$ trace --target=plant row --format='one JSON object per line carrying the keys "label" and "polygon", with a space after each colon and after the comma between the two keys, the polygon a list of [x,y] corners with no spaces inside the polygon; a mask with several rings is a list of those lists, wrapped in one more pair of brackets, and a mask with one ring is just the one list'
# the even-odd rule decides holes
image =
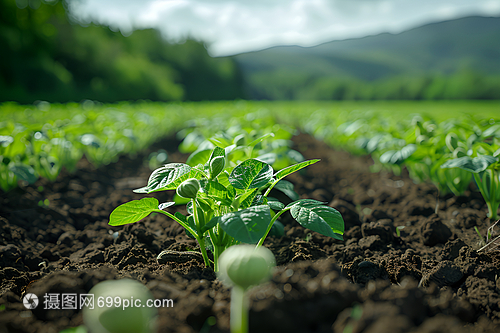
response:
{"label": "plant row", "polygon": [[[109,106],[100,105],[88,101],[82,104],[51,105],[43,102],[35,106],[26,107],[13,104],[4,104],[0,106],[2,117],[0,124],[0,186],[3,191],[8,191],[16,187],[19,181],[32,183],[41,177],[54,181],[64,166],[70,172],[75,170],[77,162],[85,155],[88,160],[96,166],[108,164],[117,160],[120,154],[134,154],[146,148],[155,141],[177,129],[185,122],[175,105],[151,105],[146,103],[133,105],[126,103]],[[183,115],[189,115],[189,110],[183,110]]]}
{"label": "plant row", "polygon": [[465,115],[438,122],[427,116],[416,114],[403,120],[392,117],[384,117],[374,112],[363,112],[353,111],[337,114],[333,117],[328,111],[319,110],[310,116],[303,129],[331,145],[343,148],[353,153],[373,156],[375,163],[372,170],[388,169],[399,175],[403,167],[407,169],[411,178],[416,182],[431,181],[442,194],[451,192],[456,195],[461,195],[468,189],[472,179],[483,196],[488,206],[488,217],[495,221],[498,217],[497,212],[500,201],[500,119],[476,117]]}
{"label": "plant row", "polygon": [[[70,172],[75,170],[76,164],[84,155],[96,167],[114,162],[123,154],[134,154],[146,148],[155,141],[178,131],[178,135],[182,142],[178,149],[182,152],[192,154],[186,163],[192,167],[208,157],[215,146],[229,147],[234,145],[234,149],[228,149],[228,163],[233,166],[244,159],[256,158],[272,165],[274,169],[279,170],[292,164],[303,161],[302,155],[291,148],[291,138],[296,131],[291,127],[277,124],[271,116],[264,117],[260,112],[248,113],[233,107],[229,110],[208,103],[200,104],[124,103],[109,105],[104,105],[87,100],[80,104],[72,103],[61,105],[41,102],[34,106],[23,106],[11,103],[0,104],[0,112],[3,118],[0,124],[0,188],[6,192],[16,187],[19,181],[31,184],[41,177],[54,181],[64,166]],[[168,159],[165,151],[151,153],[148,160],[151,169],[157,168]],[[235,116],[228,118],[228,111]]]}

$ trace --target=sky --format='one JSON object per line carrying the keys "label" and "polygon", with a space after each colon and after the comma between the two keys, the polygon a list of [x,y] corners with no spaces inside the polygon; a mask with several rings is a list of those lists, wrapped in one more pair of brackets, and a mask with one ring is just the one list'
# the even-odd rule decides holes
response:
{"label": "sky", "polygon": [[314,46],[328,41],[362,37],[386,32],[397,33],[429,23],[475,15],[484,16],[500,16],[500,0],[231,0],[72,0],[69,7],[72,14],[84,23],[106,24],[128,36],[133,29],[148,28],[158,28],[169,42],[181,42],[189,38],[204,42],[210,55],[215,56],[223,56],[255,51],[279,45]]}

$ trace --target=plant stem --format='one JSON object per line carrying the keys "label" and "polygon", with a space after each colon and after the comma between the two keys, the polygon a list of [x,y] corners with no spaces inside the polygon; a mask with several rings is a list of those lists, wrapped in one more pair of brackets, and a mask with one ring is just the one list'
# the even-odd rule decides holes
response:
{"label": "plant stem", "polygon": [[193,230],[190,226],[186,224],[173,215],[165,211],[161,210],[155,210],[155,212],[164,213],[162,214],[166,215],[171,218],[182,226],[192,234],[198,242],[200,246],[200,248],[204,261],[205,265],[210,268],[210,261],[207,254],[205,247],[205,244],[203,236],[199,236],[197,231]]}
{"label": "plant stem", "polygon": [[204,261],[206,267],[210,267],[210,261],[207,254],[205,246],[205,241],[203,237],[203,236],[197,238]]}
{"label": "plant stem", "polygon": [[230,325],[231,333],[248,333],[248,301],[245,290],[239,286],[233,286],[231,293],[230,318]]}
{"label": "plant stem", "polygon": [[220,253],[220,248],[217,235],[216,235],[212,229],[210,229],[209,232],[210,238],[212,242],[213,247],[214,265],[214,272],[218,272],[218,260]]}
{"label": "plant stem", "polygon": [[271,220],[263,237],[261,238],[256,246],[256,248],[259,248],[263,243],[266,238],[272,227],[272,226],[279,216],[290,209],[291,208],[286,208],[284,209],[283,209],[277,213],[275,215]]}
{"label": "plant stem", "polygon": [[194,218],[195,224],[197,228],[198,239],[197,239],[200,246],[200,249],[206,266],[210,268],[210,261],[207,254],[205,245],[205,241],[204,236],[201,230],[203,226],[201,225],[199,217],[197,208],[196,201],[195,199],[192,199],[193,216]]}

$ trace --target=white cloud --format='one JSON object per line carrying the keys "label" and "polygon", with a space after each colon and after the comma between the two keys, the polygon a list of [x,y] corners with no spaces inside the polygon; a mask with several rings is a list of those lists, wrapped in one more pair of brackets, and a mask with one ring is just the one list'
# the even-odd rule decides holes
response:
{"label": "white cloud", "polygon": [[126,33],[133,27],[141,28],[152,27],[159,28],[170,41],[180,41],[189,37],[206,42],[210,53],[216,56],[252,51],[276,45],[291,45],[312,46],[329,40],[352,38],[385,32],[397,33],[426,23],[472,15],[500,16],[500,0],[310,0],[134,0],[82,0],[71,3],[70,9],[74,15],[88,21],[93,21],[118,27]]}

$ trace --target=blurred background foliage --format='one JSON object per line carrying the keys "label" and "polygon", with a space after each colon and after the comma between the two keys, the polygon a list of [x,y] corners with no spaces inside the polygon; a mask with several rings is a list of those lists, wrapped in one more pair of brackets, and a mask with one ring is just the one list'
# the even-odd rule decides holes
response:
{"label": "blurred background foliage", "polygon": [[137,30],[127,37],[106,27],[93,25],[81,26],[68,17],[64,1],[16,0],[0,0],[0,101],[15,101],[21,103],[31,103],[36,100],[55,102],[79,101],[87,99],[109,102],[144,99],[156,101],[197,100],[229,100],[243,97],[242,77],[233,58],[211,58],[201,43],[189,40],[182,44],[173,45],[166,42],[155,29]]}
{"label": "blurred background foliage", "polygon": [[356,39],[332,42],[309,48],[285,46],[228,57],[211,58],[202,43],[190,39],[181,44],[170,44],[154,29],[136,30],[127,37],[107,26],[83,25],[67,12],[65,2],[61,0],[0,0],[0,102],[13,101],[25,104],[40,100],[52,102],[79,102],[85,99],[107,102],[142,100],[161,101],[187,101],[244,99],[263,100],[381,100],[500,99],[500,18],[472,17],[431,24],[399,34],[383,34]]}

